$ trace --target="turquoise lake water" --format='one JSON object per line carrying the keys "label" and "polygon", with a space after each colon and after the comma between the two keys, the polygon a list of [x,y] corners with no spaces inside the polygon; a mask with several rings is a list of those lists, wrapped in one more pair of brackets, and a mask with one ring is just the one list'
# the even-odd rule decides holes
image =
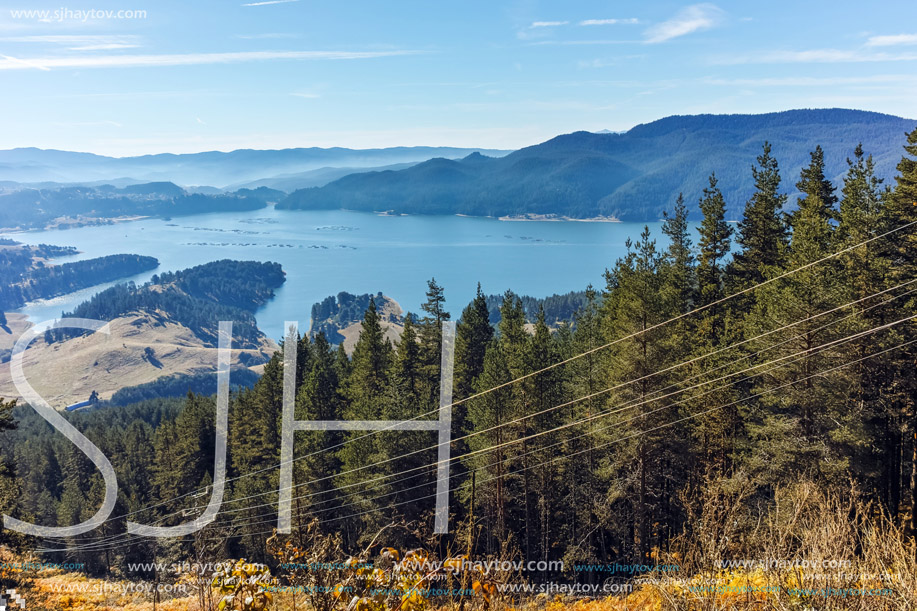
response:
{"label": "turquoise lake water", "polygon": [[[129,279],[139,283],[148,280],[154,273],[176,270],[223,258],[280,262],[288,278],[274,299],[256,313],[260,328],[275,340],[281,336],[285,321],[298,320],[301,328],[307,328],[313,303],[342,291],[353,293],[383,292],[398,301],[407,311],[417,312],[424,299],[427,280],[433,277],[444,287],[448,308],[456,317],[473,296],[478,281],[487,295],[501,293],[507,289],[537,297],[583,289],[591,282],[597,289],[604,286],[603,272],[626,252],[625,240],[638,237],[644,224],[630,223],[515,221],[449,216],[387,216],[345,211],[291,211],[270,208],[243,213],[220,213],[163,219],[150,219],[102,226],[14,234],[7,236],[26,243],[43,243],[78,247],[80,255],[54,260],[60,262],[123,253],[154,256],[161,262],[158,269]],[[67,296],[31,303],[21,310],[37,322],[57,317],[108,285],[100,285]],[[658,223],[648,223],[660,249],[666,244]]]}

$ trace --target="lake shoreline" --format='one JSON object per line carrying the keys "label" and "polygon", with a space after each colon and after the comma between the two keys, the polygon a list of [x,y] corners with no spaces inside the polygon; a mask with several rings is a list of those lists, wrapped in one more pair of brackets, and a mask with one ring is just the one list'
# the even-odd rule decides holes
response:
{"label": "lake shoreline", "polygon": [[[484,219],[497,220],[503,222],[565,222],[588,223],[620,223],[624,222],[613,216],[598,215],[594,217],[580,218],[562,215],[529,213],[518,215],[506,215],[497,217],[489,215],[472,215],[461,213],[447,214],[417,214],[399,213],[392,210],[368,212],[344,208],[326,210],[331,211],[354,212],[360,214],[370,214],[380,217],[456,217],[474,219]],[[107,218],[96,218],[81,220],[75,223],[52,224],[39,228],[0,228],[0,234],[7,235],[18,235],[37,232],[58,231],[64,231],[75,228],[130,223],[141,220],[154,219],[171,220],[172,217],[153,215],[132,215]],[[195,214],[187,216],[202,216],[222,214],[226,214],[225,210]]]}
{"label": "lake shoreline", "polygon": [[[150,215],[125,215],[116,217],[61,217],[42,227],[32,227],[28,228],[18,227],[12,228],[0,227],[0,234],[11,235],[48,231],[64,231],[77,228],[110,225],[133,222],[155,217]],[[72,219],[72,223],[67,221]]]}
{"label": "lake shoreline", "polygon": [[507,222],[561,222],[616,223],[621,223],[622,221],[616,217],[603,215],[587,218],[578,218],[566,216],[557,216],[550,214],[539,215],[533,214],[527,214],[523,215],[514,215],[497,217],[497,220]]}
{"label": "lake shoreline", "polygon": [[[433,277],[446,288],[452,315],[458,316],[463,306],[474,298],[477,283],[495,295],[509,288],[534,297],[561,294],[602,282],[604,271],[627,252],[626,239],[637,237],[645,224],[625,222],[500,222],[494,218],[464,218],[453,215],[416,215],[384,217],[372,213],[334,210],[277,210],[273,207],[248,211],[172,216],[174,223],[158,217],[123,224],[76,228],[63,232],[53,230],[25,232],[15,238],[21,242],[69,245],[80,250],[79,261],[122,252],[155,257],[161,262],[159,269],[119,280],[141,284],[157,273],[176,271],[222,259],[280,262],[290,281],[276,291],[276,296],[255,313],[258,327],[274,340],[283,336],[285,320],[308,321],[311,305],[342,290],[354,294],[385,292],[409,311],[419,311],[425,299],[426,282]],[[56,318],[115,283],[108,283],[45,302],[28,304],[20,310],[36,322]]]}

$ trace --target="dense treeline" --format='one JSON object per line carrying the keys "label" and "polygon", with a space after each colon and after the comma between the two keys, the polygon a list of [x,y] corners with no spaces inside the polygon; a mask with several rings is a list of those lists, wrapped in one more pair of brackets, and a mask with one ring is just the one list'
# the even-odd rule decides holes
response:
{"label": "dense treeline", "polygon": [[10,239],[3,239],[0,245],[0,311],[12,309],[20,306],[24,303],[19,286],[36,266],[39,261],[61,256],[73,255],[77,253],[76,247],[64,247],[41,244],[36,246],[32,245],[25,245]]}
{"label": "dense treeline", "polygon": [[[342,291],[335,296],[330,296],[312,306],[310,334],[314,337],[320,333],[324,334],[326,339],[333,344],[339,344],[346,338],[337,331],[351,324],[361,322],[372,298],[378,312],[382,310],[388,299],[381,293],[355,295]],[[539,312],[543,310],[545,319],[549,326],[572,321],[576,312],[587,303],[586,291],[572,291],[562,295],[555,294],[544,298],[537,298],[525,295],[519,296],[524,311],[526,322],[533,323],[539,318]],[[487,295],[485,299],[491,324],[498,324],[501,317],[501,306],[504,299],[504,295]],[[403,325],[403,318],[390,312],[384,320]]]}
{"label": "dense treeline", "polygon": [[[696,238],[686,223],[690,206],[681,196],[671,207],[663,227],[667,246],[660,248],[648,229],[628,244],[628,253],[607,270],[602,290],[589,289],[573,320],[552,333],[542,312],[528,331],[523,302],[511,292],[504,294],[499,325],[491,325],[487,299],[480,290],[458,320],[455,358],[451,535],[441,540],[466,545],[470,518],[474,518],[473,554],[588,563],[652,563],[653,554],[678,534],[705,528],[705,518],[737,503],[751,510],[772,505],[774,489],[808,479],[841,492],[854,489],[917,533],[917,445],[915,287],[917,200],[917,130],[911,132],[895,185],[883,185],[875,175],[873,160],[857,146],[841,185],[826,179],[822,149],[813,151],[795,186],[801,194],[791,215],[783,213],[786,187],[767,143],[753,170],[755,188],[737,228],[725,221],[726,202],[712,174],[703,192],[693,195],[703,215]],[[296,436],[294,530],[316,517],[326,531],[340,531],[348,547],[371,540],[382,526],[403,519],[421,533],[431,530],[436,438],[428,432],[299,432]],[[352,357],[332,348],[323,335],[286,339],[297,343],[296,416],[300,419],[397,419],[424,417],[438,406],[441,323],[447,319],[444,290],[431,280],[421,318],[410,317],[396,346],[385,339],[374,300],[370,300]],[[116,538],[117,546],[77,548],[124,531],[123,519],[73,541],[66,555],[100,569],[136,560],[187,558],[195,550],[267,561],[266,542],[276,524],[284,359],[278,353],[253,388],[236,393],[230,403],[229,490],[220,517],[197,537],[167,545],[151,540]],[[206,498],[184,497],[213,480],[214,400],[191,395],[176,418],[152,427],[143,422],[106,424],[99,411],[92,437],[112,459],[123,483],[118,513],[142,510],[143,521],[170,525],[190,520],[181,509],[204,506]],[[100,500],[99,478],[82,454],[55,438],[18,431],[14,450],[24,492],[18,512],[49,523],[70,524],[93,513]],[[389,529],[381,540],[395,546],[415,544],[411,529]]]}
{"label": "dense treeline", "polygon": [[[525,295],[519,296],[527,322],[535,323],[539,316],[539,312],[543,311],[545,320],[550,327],[563,322],[570,322],[574,320],[575,314],[585,306],[588,300],[586,291],[572,291],[561,295],[556,294],[543,298],[537,298]],[[501,309],[505,295],[486,295],[486,301],[489,313],[489,319],[492,324],[498,324],[501,318]]]}
{"label": "dense treeline", "polygon": [[[208,346],[216,346],[218,342],[218,321],[233,321],[233,347],[238,348],[259,348],[264,337],[255,324],[254,310],[273,296],[274,292],[285,280],[280,264],[249,261],[220,260],[180,271],[158,275],[140,287],[131,282],[114,286],[93,296],[64,316],[108,321],[133,312],[142,311],[150,313],[162,312],[173,321],[188,327]],[[58,329],[46,333],[46,339],[57,341],[80,332]]]}
{"label": "dense treeline", "polygon": [[173,285],[185,293],[193,297],[254,312],[274,295],[273,291],[285,282],[285,275],[279,263],[263,263],[225,259],[207,263],[177,272],[168,272],[156,276],[151,280],[154,284]]}
{"label": "dense treeline", "polygon": [[155,269],[160,264],[156,258],[147,256],[128,254],[116,254],[102,257],[50,266],[40,263],[24,275],[18,284],[6,286],[0,296],[0,308],[12,309],[23,306],[26,301],[51,298]]}
{"label": "dense treeline", "polygon": [[[123,388],[115,392],[107,403],[114,406],[123,406],[132,405],[143,401],[164,398],[182,397],[188,393],[207,395],[215,394],[217,387],[217,373],[203,373],[191,374],[174,374],[167,376],[163,376],[151,382]],[[231,388],[251,388],[256,382],[261,377],[249,369],[243,367],[233,369],[231,373]],[[239,360],[243,360],[249,353],[242,353]]]}

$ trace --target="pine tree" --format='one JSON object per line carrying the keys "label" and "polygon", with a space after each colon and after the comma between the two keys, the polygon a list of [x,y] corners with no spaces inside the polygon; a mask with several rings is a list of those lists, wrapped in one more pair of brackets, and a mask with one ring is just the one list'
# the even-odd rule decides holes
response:
{"label": "pine tree", "polygon": [[[283,345],[265,365],[263,375],[251,389],[241,391],[230,404],[229,417],[229,428],[231,477],[236,478],[228,495],[230,499],[256,497],[263,503],[276,508],[279,472],[283,394]],[[248,551],[249,557],[256,561],[263,561],[267,559],[265,544],[267,536],[261,528],[247,524],[244,514],[234,513],[233,517],[238,524],[241,546]],[[264,519],[276,519],[276,509],[265,511]],[[297,338],[288,336],[282,342],[297,341]]]}
{"label": "pine tree", "polygon": [[472,391],[474,380],[482,373],[485,353],[488,345],[494,334],[494,330],[490,322],[486,299],[481,290],[480,282],[478,284],[476,294],[472,302],[464,309],[456,329],[455,364],[454,378],[455,384],[455,398],[460,399],[469,396]]}
{"label": "pine tree", "polygon": [[311,367],[310,358],[311,360],[311,342],[308,334],[304,335],[300,335],[296,338],[297,344],[297,371],[295,383],[297,390],[302,384]]}
{"label": "pine tree", "polygon": [[23,513],[35,517],[34,523],[47,524],[56,524],[57,507],[62,486],[63,476],[57,453],[50,437],[39,437],[34,439],[25,439],[15,445],[15,460],[13,464],[17,466],[15,473],[22,491],[20,506]]}
{"label": "pine tree", "polygon": [[[594,447],[607,437],[598,430],[605,425],[600,418],[572,428],[569,442],[569,453],[576,459],[560,462],[564,472],[565,539],[574,543],[566,548],[565,561],[604,563],[608,558],[605,527],[612,519],[612,511],[604,499],[608,486],[600,458],[605,452]],[[571,421],[589,419],[602,409],[604,398],[597,393],[606,385],[606,352],[594,350],[604,343],[601,315],[601,302],[596,291],[590,284],[586,289],[586,303],[575,315],[575,324],[569,356],[585,354],[563,367],[569,372],[566,378],[566,395],[570,397],[589,397],[571,405],[565,415]]]}
{"label": "pine tree", "polygon": [[153,469],[154,457],[150,450],[154,443],[154,431],[150,425],[142,421],[135,421],[130,423],[120,436],[123,440],[123,453],[113,464],[120,464],[120,468],[116,468],[120,489],[127,499],[129,511],[137,511],[151,504],[153,497],[153,487],[149,475]]}
{"label": "pine tree", "polygon": [[746,204],[743,218],[739,225],[739,234],[737,240],[743,249],[734,256],[733,275],[740,289],[760,282],[766,278],[768,270],[781,265],[787,244],[787,228],[782,216],[782,210],[788,196],[779,193],[781,179],[777,160],[771,154],[771,145],[765,141],[762,154],[757,159],[757,167],[752,168],[755,187],[755,191]]}
{"label": "pine tree", "polygon": [[423,386],[426,404],[431,408],[438,405],[439,387],[439,377],[442,349],[442,323],[450,319],[450,314],[445,308],[444,290],[434,279],[428,280],[428,288],[426,292],[426,301],[420,306],[426,315],[420,320],[419,329],[420,354],[422,362]]}
{"label": "pine tree", "polygon": [[335,365],[338,377],[343,387],[346,387],[346,382],[349,378],[352,370],[352,362],[342,342],[338,346],[335,352]]}
{"label": "pine tree", "polygon": [[[392,347],[382,330],[374,299],[371,298],[363,319],[361,333],[353,351],[350,374],[344,391],[348,402],[343,411],[345,420],[379,420],[387,410],[386,402],[389,398],[390,370],[392,355]],[[367,433],[360,431],[344,434],[345,444],[339,453],[343,475],[336,478],[336,484],[357,496],[352,513],[359,513],[377,506],[367,499],[374,495],[370,489],[372,485],[362,483],[384,474],[384,466],[370,467],[384,457],[379,457],[377,444],[372,441],[364,442],[356,441]],[[354,523],[341,525],[345,530],[345,538],[354,544],[363,536],[368,536],[387,519],[387,512],[377,511],[359,516]]]}
{"label": "pine tree", "polygon": [[[872,155],[866,156],[861,144],[857,144],[854,153],[854,159],[847,159],[848,169],[842,190],[843,199],[840,204],[837,231],[838,239],[843,246],[857,244],[877,235],[884,233],[890,229],[887,209],[882,188],[883,180],[875,175],[875,165]],[[851,262],[854,258],[848,257]]]}
{"label": "pine tree", "polygon": [[[163,422],[157,430],[153,440],[154,460],[151,472],[152,478],[152,484],[155,496],[159,499],[173,499],[180,495],[182,481],[176,475],[181,474],[181,466],[178,459],[178,453],[174,441],[178,434],[177,427],[173,421]],[[167,507],[168,514],[176,511],[177,507]]]}
{"label": "pine tree", "polygon": [[[58,507],[58,525],[75,525],[92,517],[102,502],[102,491],[96,484],[101,483],[101,478],[88,457],[75,446],[71,446],[67,453],[67,459],[64,465],[64,477],[60,503]],[[88,572],[99,574],[103,568],[102,558],[96,553],[79,549],[79,544],[87,535],[68,538],[68,547],[77,551],[70,551],[67,556],[84,564]]]}
{"label": "pine tree", "polygon": [[[888,231],[890,222],[886,195],[881,188],[882,180],[876,176],[872,157],[866,157],[861,145],[855,148],[853,160],[848,159],[848,171],[844,180],[836,240],[839,249],[870,241],[839,257],[840,284],[844,302],[858,302],[840,324],[844,334],[862,332],[899,317],[898,313],[904,304],[901,300],[888,301],[891,295],[869,298],[888,283],[893,267],[891,242],[887,238],[871,239]],[[889,472],[901,450],[900,416],[887,398],[892,395],[893,379],[887,372],[894,370],[894,353],[864,360],[842,372],[843,378],[850,389],[845,415],[862,423],[857,429],[859,434],[849,446],[851,469],[874,489],[880,491],[879,498],[889,508],[898,504]],[[853,352],[859,360],[884,347],[890,347],[889,337],[884,335],[854,345]],[[869,439],[882,439],[880,444]]]}
{"label": "pine tree", "polygon": [[211,399],[189,393],[184,407],[175,421],[176,437],[170,441],[176,456],[179,469],[171,474],[178,480],[177,487],[180,494],[184,494],[192,490],[200,480],[209,475],[212,481],[215,452],[215,440],[216,432],[215,415],[216,409],[215,402]]}
{"label": "pine tree", "polygon": [[800,323],[753,344],[754,349],[766,351],[758,358],[765,361],[783,356],[789,359],[782,366],[755,378],[758,387],[763,388],[794,383],[779,392],[762,397],[762,420],[750,428],[759,448],[767,455],[759,461],[768,465],[765,477],[778,484],[781,478],[822,471],[821,476],[839,477],[842,463],[838,460],[843,451],[831,445],[830,439],[850,435],[838,414],[843,404],[838,394],[837,376],[816,376],[832,362],[831,352],[813,351],[820,345],[836,337],[837,330],[825,325],[834,318],[812,318],[841,304],[839,288],[833,260],[807,269],[802,266],[821,260],[832,251],[833,227],[829,213],[821,198],[823,193],[833,193],[833,187],[820,178],[820,157],[813,153],[811,165],[803,171],[799,185],[809,189],[800,200],[798,209],[790,217],[792,234],[785,260],[786,269],[803,268],[799,272],[756,290],[757,303],[746,324],[750,334],[759,335],[778,327]]}
{"label": "pine tree", "polygon": [[[895,410],[908,419],[905,429],[910,440],[911,471],[910,475],[911,509],[910,529],[913,536],[917,536],[917,402],[914,398],[917,393],[917,385],[914,374],[915,351],[912,346],[896,352],[896,368],[892,399],[895,403]],[[917,221],[917,127],[907,135],[904,155],[897,166],[896,184],[889,196],[889,207],[892,229],[901,228]],[[913,278],[917,275],[917,225],[912,225],[890,236],[890,241],[894,248],[895,265],[891,271],[891,281],[897,284]],[[902,331],[905,336],[897,339],[901,342],[913,339],[912,326]],[[913,299],[905,305],[908,313],[913,313],[917,306]]]}
{"label": "pine tree", "polygon": [[[538,538],[528,526],[536,523],[535,508],[537,501],[532,483],[532,474],[528,467],[535,462],[528,453],[530,448],[526,438],[534,432],[531,419],[522,419],[530,413],[530,386],[527,381],[514,383],[510,387],[510,399],[507,410],[508,420],[517,421],[506,429],[505,435],[509,438],[521,438],[523,443],[510,445],[506,451],[507,465],[514,474],[506,478],[508,519],[512,529],[523,533],[522,551],[526,559],[532,560]],[[525,312],[521,299],[511,291],[506,291],[500,308],[501,318],[498,328],[498,340],[510,379],[518,379],[529,373],[529,349],[530,337],[526,330]]]}
{"label": "pine tree", "polygon": [[393,377],[395,392],[398,398],[397,405],[393,410],[400,417],[412,417],[424,411],[425,404],[423,400],[420,348],[414,322],[414,317],[409,314],[405,316],[403,332],[396,348]]}
{"label": "pine tree", "polygon": [[323,333],[319,333],[313,340],[312,360],[297,399],[297,419],[333,420],[341,418],[342,403],[340,386],[339,373],[336,354]]}
{"label": "pine tree", "polygon": [[691,310],[695,300],[695,277],[693,245],[689,234],[688,219],[688,212],[683,195],[679,193],[672,215],[665,211],[662,232],[668,237],[670,242],[665,257],[667,281],[672,291],[676,310],[680,314],[686,313]]}
{"label": "pine tree", "polygon": [[[838,202],[834,186],[825,176],[824,152],[819,144],[810,154],[810,164],[801,171],[800,179],[796,184],[796,189],[804,195],[799,202],[799,208],[807,207],[814,208],[812,212],[822,216],[829,220],[837,220],[836,206]],[[798,210],[790,214],[790,224],[794,225],[793,218],[799,214]]]}
{"label": "pine tree", "polygon": [[389,381],[389,369],[392,352],[391,344],[384,335],[374,300],[371,298],[363,319],[361,333],[353,351],[350,373],[346,393],[350,402],[345,415],[349,419],[378,419],[382,411],[382,401],[385,395]]}
{"label": "pine tree", "polygon": [[[724,296],[725,259],[729,255],[733,229],[725,220],[726,202],[717,184],[716,174],[710,174],[708,187],[704,189],[699,205],[703,216],[699,231],[700,235],[700,253],[697,271],[698,285],[698,305],[705,306],[719,302]],[[702,313],[698,325],[701,337],[714,344],[724,333],[724,323],[723,308],[713,305]]]}
{"label": "pine tree", "polygon": [[[13,457],[6,452],[4,447],[4,452],[0,459],[0,510],[5,515],[14,515],[21,496],[21,489],[17,474]],[[17,426],[13,413],[16,406],[16,401],[5,401],[0,398],[0,435],[7,431],[15,430]],[[0,536],[0,543],[7,545],[13,541],[9,531],[4,529]],[[8,435],[3,435],[4,441]]]}
{"label": "pine tree", "polygon": [[[415,431],[381,432],[374,436],[378,459],[390,461],[380,467],[380,472],[393,475],[392,479],[381,483],[373,493],[387,495],[380,503],[384,505],[395,505],[393,512],[403,516],[407,521],[419,520],[429,513],[435,489],[436,469],[429,467],[437,461],[435,449],[436,437],[429,432]],[[430,406],[426,390],[420,344],[413,318],[409,314],[405,319],[405,326],[393,357],[389,400],[385,402],[384,414],[385,420],[404,421],[417,418],[436,419],[438,415],[429,413],[435,409]],[[407,541],[400,539],[392,542],[401,545]]]}
{"label": "pine tree", "polygon": [[[534,332],[530,344],[529,367],[532,372],[546,370],[533,376],[528,381],[530,388],[530,400],[527,409],[532,415],[531,422],[535,433],[542,433],[562,425],[564,413],[555,408],[563,403],[564,378],[559,368],[546,369],[557,363],[560,359],[555,340],[545,321],[544,308],[540,307],[534,327]],[[555,513],[560,509],[562,485],[558,464],[552,460],[556,457],[558,448],[569,436],[568,431],[540,436],[532,440],[528,450],[532,456],[530,462],[533,466],[538,465],[532,472],[536,497],[537,520],[528,524],[528,528],[535,530],[539,535],[538,543],[533,545],[533,557],[536,550],[540,560],[548,560],[559,541],[559,532],[555,532],[554,525]]]}
{"label": "pine tree", "polygon": [[474,472],[478,483],[473,496],[469,485],[463,492],[463,501],[469,505],[473,499],[476,505],[468,509],[487,527],[480,533],[484,549],[476,551],[489,555],[503,552],[511,531],[509,501],[509,472],[514,468],[509,459],[509,452],[513,447],[504,447],[503,443],[518,437],[518,432],[504,425],[513,419],[509,409],[512,391],[506,384],[512,379],[501,343],[495,339],[489,345],[485,355],[483,372],[475,379],[474,388],[475,393],[486,393],[468,402],[468,421],[472,432],[467,445],[472,452],[481,452],[462,460],[469,472]]}
{"label": "pine tree", "polygon": [[[297,433],[295,440],[295,449],[294,492],[292,499],[293,523],[297,531],[301,531],[311,518],[311,510],[318,512],[318,518],[326,524],[325,531],[336,532],[339,524],[335,522],[327,522],[341,503],[341,495],[335,488],[330,476],[340,471],[340,463],[335,449],[343,439],[341,431],[309,431]],[[301,420],[338,420],[342,418],[342,400],[335,355],[323,332],[315,336],[312,345],[310,366],[296,396],[296,419]]]}
{"label": "pine tree", "polygon": [[678,480],[683,469],[685,434],[682,427],[668,425],[679,418],[679,409],[663,401],[653,401],[653,395],[666,385],[667,376],[654,373],[668,364],[673,347],[666,329],[653,327],[671,317],[674,310],[672,299],[666,294],[662,272],[663,260],[646,226],[637,243],[627,242],[628,252],[606,276],[607,284],[603,313],[607,341],[616,343],[609,349],[609,370],[607,378],[611,385],[624,385],[609,395],[608,409],[615,410],[615,417],[602,420],[612,439],[626,437],[612,447],[611,466],[616,477],[608,496],[617,499],[621,526],[629,528],[616,532],[630,557],[637,561],[644,562],[652,547],[665,543],[677,518],[674,479]]}
{"label": "pine tree", "polygon": [[[458,401],[473,395],[475,381],[483,373],[486,351],[494,335],[494,330],[490,322],[486,298],[483,294],[479,282],[475,298],[465,308],[456,326],[456,333],[454,363],[454,384],[453,401]],[[462,439],[470,430],[471,425],[468,419],[469,404],[465,402],[456,406],[452,411],[452,438],[461,440],[453,442],[453,452],[459,456],[468,450],[468,443]]]}
{"label": "pine tree", "polygon": [[[907,135],[907,143],[904,147],[906,152],[897,166],[898,174],[895,179],[896,184],[891,195],[890,208],[895,228],[917,220],[917,158],[917,127]],[[901,232],[906,236],[903,240],[902,251],[908,254],[907,259],[912,265],[914,261],[914,251],[917,238],[914,231]]]}

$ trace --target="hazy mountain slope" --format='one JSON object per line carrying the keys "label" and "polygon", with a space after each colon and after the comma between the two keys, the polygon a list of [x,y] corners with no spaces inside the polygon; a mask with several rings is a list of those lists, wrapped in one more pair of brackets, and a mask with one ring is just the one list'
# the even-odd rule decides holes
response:
{"label": "hazy mountain slope", "polygon": [[473,154],[461,160],[434,159],[404,170],[350,175],[320,188],[298,190],[278,206],[285,208],[344,208],[373,211],[393,210],[406,213],[459,213],[477,215],[555,214],[586,218],[602,215],[637,221],[658,219],[681,191],[691,201],[698,199],[710,173],[715,170],[728,203],[730,218],[737,219],[752,188],[751,167],[765,140],[770,141],[781,167],[785,191],[792,193],[799,171],[808,161],[808,153],[819,143],[824,149],[829,177],[839,182],[846,169],[846,159],[859,141],[876,158],[878,174],[890,179],[901,156],[905,132],[913,129],[917,121],[864,111],[834,109],[826,110],[799,110],[759,115],[707,115],[670,117],[634,128],[623,134],[572,133],[495,159]]}
{"label": "hazy mountain slope", "polygon": [[0,179],[22,183],[42,182],[81,183],[120,179],[130,176],[134,181],[170,181],[183,185],[210,185],[221,186],[285,174],[298,173],[330,167],[360,168],[419,162],[436,157],[460,158],[478,150],[490,155],[504,155],[507,151],[466,148],[438,147],[397,147],[381,149],[313,148],[258,150],[244,149],[227,152],[214,151],[189,154],[164,154],[117,158],[93,154],[31,148],[0,150]]}
{"label": "hazy mountain slope", "polygon": [[227,185],[226,189],[234,191],[244,188],[253,189],[263,187],[280,190],[289,193],[298,189],[319,186],[323,186],[328,183],[351,174],[363,172],[407,169],[418,162],[408,162],[377,167],[360,168],[352,167],[325,167],[308,171],[289,174],[283,174],[235,184]]}

